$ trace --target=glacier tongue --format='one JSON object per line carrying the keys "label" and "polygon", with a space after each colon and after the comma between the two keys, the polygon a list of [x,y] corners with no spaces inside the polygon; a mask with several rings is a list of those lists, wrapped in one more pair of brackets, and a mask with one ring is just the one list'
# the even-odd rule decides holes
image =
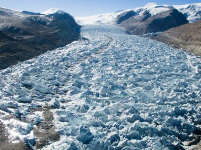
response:
{"label": "glacier tongue", "polygon": [[[201,59],[185,52],[173,49],[164,44],[136,36],[127,35],[123,29],[115,26],[97,25],[82,26],[82,40],[74,42],[68,45],[46,53],[35,58],[0,71],[0,75],[1,79],[0,84],[0,113],[5,114],[0,116],[1,121],[6,125],[11,134],[25,140],[34,139],[33,129],[44,120],[41,111],[31,112],[30,110],[36,109],[42,107],[50,107],[54,117],[53,123],[57,131],[60,135],[60,141],[50,143],[42,149],[81,149],[85,150],[95,149],[99,150],[108,149],[174,149],[179,148],[185,142],[194,138],[194,131],[200,128],[196,127],[200,122],[201,66]],[[11,121],[5,115],[14,114]],[[12,122],[17,122],[10,128]]]}

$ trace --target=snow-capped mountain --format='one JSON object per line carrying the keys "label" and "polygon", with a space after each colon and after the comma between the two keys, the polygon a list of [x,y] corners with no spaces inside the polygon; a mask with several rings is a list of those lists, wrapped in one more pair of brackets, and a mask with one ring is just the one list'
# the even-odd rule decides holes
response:
{"label": "snow-capped mountain", "polygon": [[184,5],[161,5],[154,3],[150,3],[142,7],[131,9],[124,10],[119,12],[111,13],[104,14],[91,16],[87,17],[77,17],[76,19],[78,23],[83,24],[116,24],[116,20],[118,16],[129,11],[133,11],[137,14],[135,15],[140,15],[144,13],[145,12],[149,12],[152,16],[160,13],[165,12],[169,10],[169,8],[173,8],[177,9],[186,16],[186,18],[190,21],[188,22],[193,22],[197,21],[201,19],[200,13],[201,9],[201,3],[190,4]]}
{"label": "snow-capped mountain", "polygon": [[177,9],[186,16],[186,17],[189,21],[190,23],[195,22],[201,19],[201,3],[195,3],[195,4],[179,5],[173,5],[173,7]]}
{"label": "snow-capped mountain", "polygon": [[112,24],[120,26],[126,29],[126,31],[130,34],[141,35],[149,33],[162,32],[167,30],[173,27],[175,27],[188,23],[188,22],[184,15],[177,10],[175,9],[171,6],[166,5],[162,6],[155,3],[150,3],[145,6],[145,7],[127,10],[109,14],[98,15],[89,17],[81,18],[76,18],[78,23],[83,24]]}
{"label": "snow-capped mountain", "polygon": [[21,12],[3,8],[0,8],[0,34],[1,38],[0,43],[0,51],[1,55],[0,62],[0,70],[14,64],[18,63],[19,61],[23,61],[32,58],[45,52],[48,50],[51,50],[70,43],[75,40],[78,40],[79,36],[79,30],[80,26],[76,23],[73,17],[67,13],[56,9],[51,9],[45,12],[47,15],[25,11]]}
{"label": "snow-capped mountain", "polygon": [[51,8],[47,10],[46,11],[41,13],[42,14],[49,15],[54,14],[58,13],[56,14],[65,14],[66,12],[57,8]]}
{"label": "snow-capped mountain", "polygon": [[77,17],[76,19],[78,23],[83,24],[102,24],[100,23],[109,24],[116,24],[116,21],[119,15],[123,14],[130,11],[134,11],[136,15],[142,15],[144,11],[145,12],[149,11],[151,15],[155,15],[159,13],[164,12],[169,10],[169,8],[165,6],[161,6],[155,3],[150,3],[146,5],[146,6],[133,9],[128,9],[123,11],[119,11],[114,13],[109,13],[105,14],[97,15],[86,17]]}

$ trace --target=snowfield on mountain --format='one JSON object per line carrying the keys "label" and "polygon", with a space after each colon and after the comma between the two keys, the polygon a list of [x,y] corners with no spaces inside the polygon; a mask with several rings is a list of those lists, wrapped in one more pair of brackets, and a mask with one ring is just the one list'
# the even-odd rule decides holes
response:
{"label": "snowfield on mountain", "polygon": [[123,10],[112,13],[108,13],[97,15],[90,16],[86,17],[77,17],[75,18],[77,22],[77,23],[86,25],[89,24],[116,24],[116,19],[117,21],[118,17],[130,11],[134,11],[136,16],[137,15],[142,16],[144,12],[149,12],[151,16],[157,15],[158,14],[163,13],[170,10],[170,8],[174,8],[176,9],[184,15],[190,23],[195,22],[201,19],[201,3],[197,3],[182,5],[162,5],[155,3],[149,3],[143,7],[140,7],[132,9]]}
{"label": "snowfield on mountain", "polygon": [[190,23],[195,22],[201,19],[201,3],[194,3],[194,4],[178,5],[173,5],[173,7],[177,9],[186,16],[186,17],[189,21]]}
{"label": "snowfield on mountain", "polygon": [[48,52],[32,59],[0,71],[0,115],[0,119],[5,125],[10,134],[10,139],[16,142],[22,138],[29,146],[34,148],[34,143],[38,141],[33,132],[37,125],[45,121],[41,111],[37,111],[37,108],[49,106],[54,117],[53,124],[60,136],[60,140],[53,142],[50,141],[43,149],[52,150],[121,150],[160,149],[162,150],[167,149],[188,148],[187,143],[195,138],[194,132],[200,129],[199,125],[201,122],[201,58],[185,52],[174,49],[164,44],[144,38],[136,36],[127,35],[123,29],[112,25],[87,25],[82,27],[81,32],[82,37],[80,41],[74,42],[66,46]]}

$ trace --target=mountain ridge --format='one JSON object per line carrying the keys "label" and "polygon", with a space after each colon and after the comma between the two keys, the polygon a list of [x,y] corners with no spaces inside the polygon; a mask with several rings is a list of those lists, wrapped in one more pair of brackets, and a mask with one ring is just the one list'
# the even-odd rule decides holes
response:
{"label": "mountain ridge", "polygon": [[[190,11],[192,9],[189,9],[190,6],[194,6],[195,10],[196,8],[195,12],[191,13],[192,17],[191,15],[190,17],[196,18],[198,19],[194,19],[197,21],[201,19],[201,16],[196,16],[196,12],[199,11],[201,11],[201,3],[195,3],[183,5],[161,5],[154,3],[149,3],[143,7],[138,7],[133,9],[129,9],[118,11],[114,13],[108,13],[104,14],[96,15],[85,17],[75,17],[78,23],[83,24],[115,24],[115,20],[117,17],[119,15],[128,11],[133,11],[139,13],[143,11],[148,10],[152,8],[153,9],[152,5],[153,6],[157,6],[157,8],[163,7],[164,8],[172,8],[179,9],[177,10],[184,14],[186,11]],[[186,16],[187,20],[189,20],[191,22],[189,16]],[[192,11],[194,11],[193,9]]]}
{"label": "mountain ridge", "polygon": [[[124,20],[119,24],[118,25],[122,27],[130,34],[141,35],[149,33],[162,32],[167,30],[173,27],[176,27],[185,24],[189,23],[188,22],[184,15],[177,10],[173,8],[169,8],[164,11],[154,14],[154,15],[147,11],[144,12],[139,15],[129,17],[129,18]],[[118,18],[117,21],[119,20]]]}
{"label": "mountain ridge", "polygon": [[57,11],[44,15],[26,11],[21,12],[7,9],[3,8],[0,8],[0,34],[1,38],[0,53],[0,69],[3,69],[9,66],[28,59],[32,58],[41,54],[47,51],[63,46],[72,42],[79,39],[79,34],[80,26],[76,23],[74,19],[70,14],[63,12]]}

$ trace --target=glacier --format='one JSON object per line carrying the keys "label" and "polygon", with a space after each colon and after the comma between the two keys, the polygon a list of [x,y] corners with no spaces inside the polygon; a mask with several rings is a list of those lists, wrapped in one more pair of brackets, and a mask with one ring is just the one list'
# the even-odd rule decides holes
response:
{"label": "glacier", "polygon": [[65,149],[72,150],[132,150],[145,149],[149,150],[154,149],[162,150],[167,149],[188,148],[186,143],[194,139],[196,130],[200,130],[201,117],[201,105],[200,101],[201,89],[201,58],[184,51],[174,49],[162,43],[145,38],[132,35],[127,35],[123,29],[119,27],[111,25],[84,25],[81,30],[81,39],[63,47],[59,48],[16,65],[0,71],[0,120],[6,125],[6,129],[9,131],[11,140],[15,141],[20,138],[33,147],[36,140],[32,130],[44,120],[41,111],[29,111],[37,108],[49,106],[54,117],[53,123],[60,136],[60,140],[49,144],[42,149],[45,150],[61,150]]}

